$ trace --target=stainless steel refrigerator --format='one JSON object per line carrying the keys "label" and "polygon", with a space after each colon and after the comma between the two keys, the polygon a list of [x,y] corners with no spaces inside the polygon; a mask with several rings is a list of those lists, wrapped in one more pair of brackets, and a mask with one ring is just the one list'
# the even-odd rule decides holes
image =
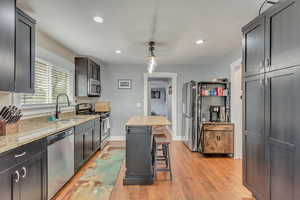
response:
{"label": "stainless steel refrigerator", "polygon": [[182,118],[182,123],[183,141],[186,145],[191,151],[198,151],[198,144],[200,135],[198,132],[198,125],[197,127],[198,119],[198,107],[197,109],[198,103],[198,97],[199,95],[197,94],[198,88],[198,83],[194,81],[190,81],[192,82],[185,83],[183,87],[182,110],[183,115]]}

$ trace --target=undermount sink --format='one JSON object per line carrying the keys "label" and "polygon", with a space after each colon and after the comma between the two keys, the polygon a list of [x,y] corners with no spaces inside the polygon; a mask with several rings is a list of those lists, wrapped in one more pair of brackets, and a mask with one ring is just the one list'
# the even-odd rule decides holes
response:
{"label": "undermount sink", "polygon": [[64,123],[77,122],[85,118],[73,117],[75,118],[61,119],[54,122],[60,123]]}

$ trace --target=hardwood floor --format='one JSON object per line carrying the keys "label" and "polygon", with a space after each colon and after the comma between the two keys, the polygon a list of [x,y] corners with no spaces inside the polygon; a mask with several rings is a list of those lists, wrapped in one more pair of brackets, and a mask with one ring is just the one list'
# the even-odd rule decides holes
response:
{"label": "hardwood floor", "polygon": [[193,153],[188,150],[182,142],[172,142],[170,148],[172,161],[173,177],[173,182],[169,181],[167,172],[158,172],[157,179],[153,185],[149,186],[123,186],[122,181],[125,171],[124,164],[122,168],[115,187],[111,196],[111,200],[252,200],[251,194],[242,184],[242,161],[229,158],[203,157],[200,153]]}
{"label": "hardwood floor", "polygon": [[[193,153],[188,150],[182,142],[173,142],[170,146],[173,174],[173,181],[169,182],[169,175],[165,172],[159,172],[155,184],[148,186],[123,186],[122,183],[125,171],[124,164],[111,195],[111,200],[252,200],[251,194],[242,184],[242,161],[229,158],[203,157],[200,153]],[[90,165],[92,160],[97,156],[98,152],[80,171],[54,198],[56,200],[68,200],[65,195],[68,190],[71,190],[77,180],[85,169]],[[110,144],[119,146],[123,144],[122,142],[113,142]]]}

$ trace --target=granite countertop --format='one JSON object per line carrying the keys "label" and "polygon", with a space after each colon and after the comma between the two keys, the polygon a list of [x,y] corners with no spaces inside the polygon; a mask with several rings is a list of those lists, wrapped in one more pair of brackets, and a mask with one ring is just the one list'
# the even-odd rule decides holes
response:
{"label": "granite countertop", "polygon": [[129,119],[126,125],[129,126],[166,126],[171,125],[171,123],[166,117],[162,116],[134,116]]}
{"label": "granite countertop", "polygon": [[90,120],[94,119],[99,118],[99,115],[83,115],[77,116],[79,115],[67,118],[65,118],[62,120],[53,122],[41,121],[37,121],[35,124],[31,123],[29,127],[29,125],[20,127],[20,128],[18,133],[5,136],[0,136],[0,153],[16,148],[23,145],[46,137],[53,134],[81,124]]}

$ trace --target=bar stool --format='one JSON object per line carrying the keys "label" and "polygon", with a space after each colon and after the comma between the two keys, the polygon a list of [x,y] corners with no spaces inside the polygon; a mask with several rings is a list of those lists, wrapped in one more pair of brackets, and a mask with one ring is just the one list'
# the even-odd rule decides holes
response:
{"label": "bar stool", "polygon": [[[171,142],[170,135],[168,131],[164,126],[164,128],[160,127],[159,128],[155,127],[153,128],[153,132],[155,143],[155,162],[154,166],[155,172],[155,178],[156,176],[156,172],[161,171],[165,171],[169,172],[170,176],[170,180],[172,180],[171,157],[170,159],[170,157],[169,146]],[[165,168],[158,168],[157,166],[157,162],[159,162],[161,161],[165,162]],[[158,155],[157,152],[162,152],[162,155]]]}

